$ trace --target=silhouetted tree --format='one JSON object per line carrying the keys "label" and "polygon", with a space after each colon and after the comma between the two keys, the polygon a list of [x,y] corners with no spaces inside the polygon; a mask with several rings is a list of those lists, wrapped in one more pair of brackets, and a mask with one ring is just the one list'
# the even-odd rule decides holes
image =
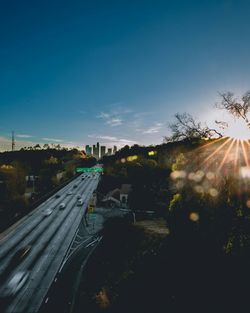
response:
{"label": "silhouetted tree", "polygon": [[247,91],[241,98],[240,100],[236,98],[232,92],[220,93],[221,101],[221,102],[216,104],[217,108],[225,110],[232,115],[237,118],[242,118],[247,124],[250,129],[250,124],[249,120],[247,116],[250,110],[250,91]]}
{"label": "silhouetted tree", "polygon": [[43,149],[49,149],[50,148],[49,143],[48,145],[47,143],[43,145]]}
{"label": "silhouetted tree", "polygon": [[171,135],[164,138],[165,142],[173,142],[185,140],[198,140],[212,138],[217,136],[218,137],[222,137],[222,134],[215,129],[213,129],[209,128],[205,123],[203,126],[201,122],[194,121],[196,120],[188,113],[184,113],[182,114],[178,113],[176,114],[175,115],[175,122],[169,124],[169,129],[170,129],[172,133]]}
{"label": "silhouetted tree", "polygon": [[34,150],[40,150],[41,148],[40,144],[36,144],[34,147]]}

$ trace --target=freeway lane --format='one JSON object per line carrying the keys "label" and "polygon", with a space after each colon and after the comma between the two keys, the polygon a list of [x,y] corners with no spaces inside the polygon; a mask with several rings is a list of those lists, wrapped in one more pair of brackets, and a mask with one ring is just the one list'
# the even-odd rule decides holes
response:
{"label": "freeway lane", "polygon": [[[16,245],[18,240],[20,240],[21,234],[25,234],[34,229],[39,223],[43,218],[42,214],[41,214],[44,210],[45,208],[49,207],[53,208],[54,206],[62,201],[61,195],[65,196],[65,193],[72,188],[75,183],[79,181],[79,177],[64,187],[54,195],[48,199],[43,203],[36,208],[35,210],[28,214],[27,218],[13,230],[0,240],[1,251],[0,252],[0,261],[6,252],[6,250],[9,250]],[[61,196],[57,199],[56,197],[57,195]],[[19,234],[19,236],[16,236],[17,231]],[[7,242],[6,246],[5,242]]]}
{"label": "freeway lane", "polygon": [[[0,275],[5,273],[7,267],[14,253],[24,246],[28,244],[32,246],[31,250],[27,257],[11,271],[10,276],[20,271],[29,271],[30,275],[26,283],[23,287],[6,305],[3,312],[10,313],[20,313],[22,312],[29,313],[37,312],[54,279],[58,272],[86,210],[88,202],[96,188],[99,181],[99,174],[90,174],[86,175],[84,180],[80,177],[77,178],[58,192],[62,196],[59,198],[51,197],[46,203],[39,206],[32,215],[29,216],[22,224],[18,225],[17,229],[8,234],[8,238],[0,241],[1,248],[0,257]],[[43,216],[43,211],[49,207],[53,208],[52,214],[47,217]],[[77,195],[81,195],[84,202],[82,207],[77,206]],[[64,201],[66,209],[60,210],[59,205]],[[68,191],[72,191],[72,195],[67,195]]]}
{"label": "freeway lane", "polygon": [[49,216],[47,218],[43,215],[43,211],[48,208],[55,209],[59,203],[64,202],[67,196],[67,192],[73,187],[73,185],[80,182],[78,178],[60,191],[59,190],[59,194],[63,194],[58,199],[53,196],[35,210],[33,214],[31,215],[11,233],[8,236],[7,240],[3,240],[4,242],[2,245],[0,241],[0,275],[2,274],[10,260],[13,256],[18,250],[21,246],[25,246],[30,243],[32,244],[32,236],[40,236],[40,229],[45,230],[48,224],[51,223],[51,218],[54,217],[54,212]]}

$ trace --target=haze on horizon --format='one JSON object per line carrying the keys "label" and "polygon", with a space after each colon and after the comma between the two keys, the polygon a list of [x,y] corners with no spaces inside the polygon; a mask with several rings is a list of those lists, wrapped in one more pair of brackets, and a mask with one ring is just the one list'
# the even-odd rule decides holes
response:
{"label": "haze on horizon", "polygon": [[120,147],[126,144],[159,144],[168,133],[167,123],[171,121],[176,112],[187,112],[210,125],[218,115],[213,106],[218,99],[218,92],[231,91],[239,96],[250,88],[250,44],[249,40],[250,18],[250,2],[246,0],[176,1],[147,0],[111,1],[40,1],[16,1],[2,2],[0,6],[0,31],[1,35],[0,56],[0,103],[1,107],[0,122],[0,151],[10,148],[10,140],[11,130],[15,130],[18,147],[39,143],[59,143],[65,146],[81,146],[94,143],[98,141],[108,146],[116,145]]}

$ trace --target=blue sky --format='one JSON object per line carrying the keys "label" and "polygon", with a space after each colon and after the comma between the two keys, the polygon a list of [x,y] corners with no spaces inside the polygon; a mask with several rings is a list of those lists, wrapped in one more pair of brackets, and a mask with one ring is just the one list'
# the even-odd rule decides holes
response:
{"label": "blue sky", "polygon": [[218,92],[230,90],[240,95],[250,88],[250,2],[246,0],[202,1],[117,0],[47,1],[16,1],[0,1],[0,150],[10,148],[9,141],[11,130],[15,130],[19,146],[34,143],[60,143],[64,145],[85,145],[98,141],[108,145],[157,144],[162,142],[163,136],[168,134],[167,124],[176,112],[187,112],[204,121],[211,123],[215,115],[213,105],[218,99]]}

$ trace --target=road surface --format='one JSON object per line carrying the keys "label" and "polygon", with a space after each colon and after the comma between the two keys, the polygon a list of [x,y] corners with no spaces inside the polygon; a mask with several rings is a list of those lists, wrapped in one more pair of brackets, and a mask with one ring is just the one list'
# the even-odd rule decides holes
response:
{"label": "road surface", "polygon": [[[83,240],[83,244],[90,245],[94,238],[89,234],[88,227],[84,227],[83,221],[88,203],[99,182],[99,173],[89,173],[81,175],[64,187],[38,207],[21,222],[17,224],[16,228],[11,227],[11,231],[7,231],[0,241],[0,297],[2,291],[9,281],[17,272],[24,271],[30,274],[23,287],[13,296],[7,299],[1,299],[1,313],[33,313],[37,312],[46,299],[45,298],[52,284],[63,267],[74,252],[71,248],[77,235],[79,240]],[[17,262],[15,260],[15,254],[22,248],[29,246],[31,247],[27,254]],[[77,196],[81,196],[83,203],[80,207],[77,204]],[[44,211],[52,209],[52,214],[46,216]],[[61,203],[65,203],[65,208],[60,209]]]}

